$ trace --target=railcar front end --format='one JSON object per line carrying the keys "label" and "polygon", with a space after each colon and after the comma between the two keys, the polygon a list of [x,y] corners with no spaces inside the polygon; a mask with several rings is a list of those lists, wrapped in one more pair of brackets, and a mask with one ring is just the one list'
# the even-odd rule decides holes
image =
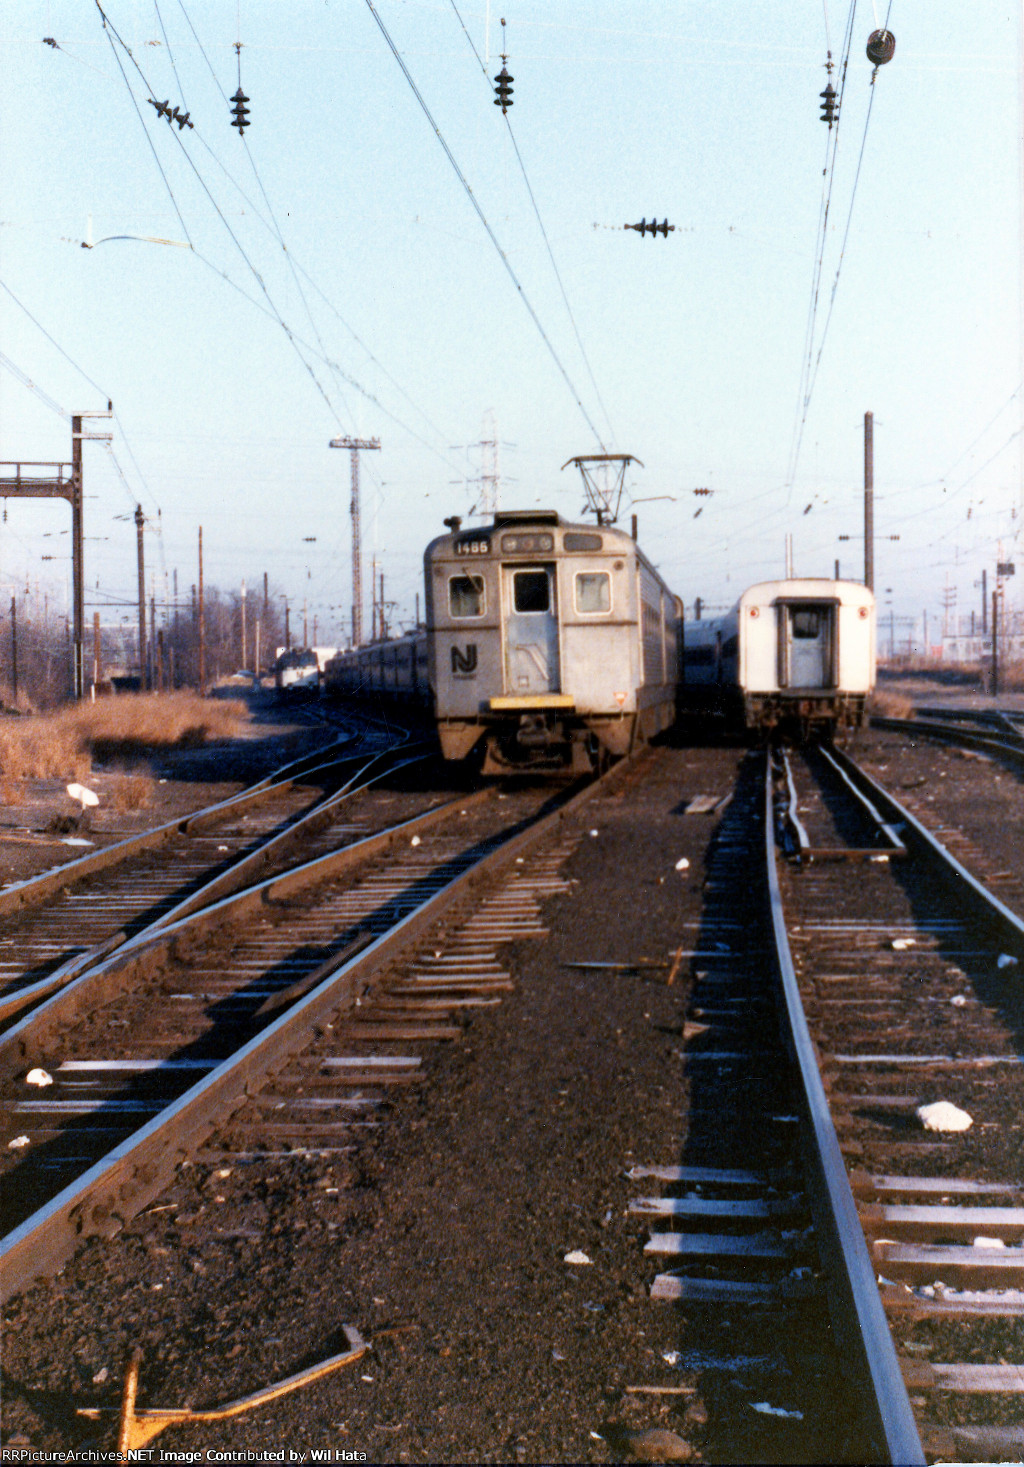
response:
{"label": "railcar front end", "polygon": [[424,553],[430,668],[439,737],[446,759],[464,759],[482,743],[484,772],[553,768],[589,769],[655,735],[673,720],[678,660],[678,604],[628,535],[610,526],[569,524],[553,511],[499,512],[490,526],[462,529],[458,520],[448,521],[452,532],[433,541]]}

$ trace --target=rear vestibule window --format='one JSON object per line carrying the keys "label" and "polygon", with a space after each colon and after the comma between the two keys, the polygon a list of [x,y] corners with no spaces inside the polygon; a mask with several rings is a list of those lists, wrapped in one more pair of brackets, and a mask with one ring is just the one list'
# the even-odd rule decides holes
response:
{"label": "rear vestibule window", "polygon": [[485,584],[482,576],[468,575],[460,575],[449,578],[449,606],[450,614],[453,618],[478,617],[484,615],[485,605]]}
{"label": "rear vestibule window", "polygon": [[821,627],[821,615],[817,609],[794,609],[791,613],[791,624],[793,637],[800,639],[815,639],[820,635]]}
{"label": "rear vestibule window", "polygon": [[544,613],[550,610],[550,598],[549,579],[547,571],[524,570],[515,572],[513,577],[514,593],[514,608],[516,612]]}
{"label": "rear vestibule window", "polygon": [[576,609],[578,613],[589,614],[609,612],[611,608],[611,593],[610,576],[608,572],[580,572],[575,575],[575,593]]}

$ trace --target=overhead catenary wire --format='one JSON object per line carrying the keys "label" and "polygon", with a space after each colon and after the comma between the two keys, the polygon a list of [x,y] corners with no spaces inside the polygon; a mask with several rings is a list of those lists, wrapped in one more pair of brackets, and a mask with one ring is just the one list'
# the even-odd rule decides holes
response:
{"label": "overhead catenary wire", "polygon": [[[4,281],[0,279],[0,286],[31,322],[59,353],[105,401],[111,402],[110,395],[94,381],[32,313]],[[161,511],[155,498],[150,491],[124,429],[123,424],[116,410],[112,409],[113,418],[145,493],[139,493],[129,488],[133,504],[145,498],[150,500],[157,514]],[[25,382],[50,406],[61,415],[68,419],[72,416],[46,396],[38,386],[33,386],[26,377]],[[20,369],[15,368],[8,358],[4,362],[20,376]],[[122,480],[128,483],[118,465]]]}
{"label": "overhead catenary wire", "polygon": [[[805,425],[813,392],[813,368],[814,342],[830,210],[844,111],[845,90],[857,0],[851,0],[846,23],[839,66],[839,84],[835,122],[829,126],[826,142],[826,159],[823,171],[824,181],[820,208],[815,259],[801,370],[796,417],[786,479],[788,504],[797,470]],[[832,71],[831,51],[829,47],[828,74]]]}
{"label": "overhead catenary wire", "polygon": [[[263,293],[274,317],[281,327],[326,405],[337,426],[345,427],[337,410],[309,362],[299,349],[295,336],[278,309],[264,281],[213,195],[210,189],[185,146],[181,129],[176,133],[171,129],[187,163],[229,236]],[[187,238],[192,243],[169,182],[159,160],[114,43],[114,38],[131,61],[150,94],[153,89],[130,49],[104,11],[99,0],[94,0],[126,86],[147,138]]]}
{"label": "overhead catenary wire", "polygon": [[596,441],[601,443],[601,436],[542,324],[468,181],[378,12],[372,0],[365,0],[366,5],[400,68],[417,102],[428,121],[523,303],[535,325],[557,368]]}
{"label": "overhead catenary wire", "polygon": [[[272,218],[267,219],[258,206],[202,136],[198,140],[231,184],[236,189],[260,223],[277,238],[292,270],[302,275],[370,359],[388,378],[399,392],[425,419],[441,439],[445,436],[432,424],[360,338],[323,291],[297,261],[286,245],[271,207],[243,132],[241,140]],[[229,100],[206,50],[184,5],[184,0],[178,0],[179,6],[214,83],[225,102]],[[299,286],[300,295],[312,325],[312,316],[304,294]],[[334,369],[321,341],[324,363]],[[314,332],[320,342],[320,337],[314,324]],[[350,385],[358,385],[350,377]],[[362,387],[356,389],[363,393]]]}
{"label": "overhead catenary wire", "polygon": [[[852,221],[876,90],[872,83],[852,188],[848,212],[831,291],[828,310],[824,324],[812,375],[808,387],[807,401],[808,405],[814,389],[833,312]],[[886,29],[891,11],[891,2],[886,15]]]}
{"label": "overhead catenary wire", "polygon": [[[242,139],[270,218],[219,157],[198,129],[191,134],[246,204],[247,212],[275,237],[293,272],[298,272],[323,301],[361,349],[443,443],[451,436],[442,432],[379,360],[317,283],[294,257],[282,235],[243,132]],[[193,247],[193,252],[200,261],[253,305],[284,328],[298,345],[328,368],[334,377],[346,383],[431,453],[452,467],[451,459],[435,445],[429,442],[399,415],[389,409],[352,374],[341,367],[330,355],[317,328],[305,294],[297,281],[297,287],[319,347],[319,351],[291,328],[273,304],[265,305],[246,291],[215,263]],[[183,0],[177,2],[198,50],[222,99],[229,100]],[[167,50],[171,50],[166,30],[160,17]],[[175,68],[180,90],[181,83]]]}
{"label": "overhead catenary wire", "polygon": [[[614,429],[595,377],[589,357],[582,340],[575,317],[550,242],[507,110],[503,109],[503,118],[544,243],[581,355],[612,440],[615,436]],[[449,1],[481,70],[489,91],[493,90],[486,67],[469,32],[454,0]],[[601,448],[605,450],[605,444],[601,441]]]}
{"label": "overhead catenary wire", "polygon": [[[284,255],[311,328],[319,346],[322,360],[327,361],[326,349],[298,275],[296,263],[286,243],[244,132],[240,130],[240,136],[253,174],[269,216],[270,226]],[[184,0],[179,0],[179,5],[221,95],[226,104],[228,99],[184,5]],[[240,5],[236,33],[239,37],[235,44],[239,70],[239,90],[241,86],[240,77]],[[165,29],[164,35],[173,68],[173,54]],[[351,420],[351,411],[346,401],[345,408]],[[204,138],[201,143],[208,148]]]}

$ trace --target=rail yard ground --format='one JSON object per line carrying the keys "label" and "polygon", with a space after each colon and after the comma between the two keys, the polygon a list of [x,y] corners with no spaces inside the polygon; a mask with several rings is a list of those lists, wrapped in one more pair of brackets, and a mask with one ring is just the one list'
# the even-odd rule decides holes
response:
{"label": "rail yard ground", "polygon": [[[425,1055],[422,1081],[393,1089],[370,1125],[324,1134],[321,1154],[243,1154],[229,1122],[182,1168],[160,1197],[112,1238],[90,1240],[58,1276],[11,1301],[4,1318],[3,1446],[59,1450],[112,1447],[117,1410],[100,1426],[75,1414],[80,1406],[117,1407],[125,1363],[135,1346],[142,1350],[140,1406],[213,1406],[269,1385],[345,1348],[344,1325],[356,1325],[372,1348],[361,1361],[264,1409],[215,1425],[175,1425],[156,1443],[168,1451],[362,1451],[371,1462],[644,1460],[845,1461],[843,1377],[823,1310],[746,1311],[653,1304],[648,1291],[658,1266],[644,1257],[645,1219],[626,1210],[643,1186],[625,1176],[630,1167],[687,1161],[713,1167],[786,1166],[785,1094],[762,1090],[755,1123],[726,1083],[715,1089],[681,1054],[702,1019],[694,994],[716,964],[713,945],[739,969],[763,943],[755,891],[733,909],[736,935],[726,938],[709,915],[727,882],[715,860],[729,795],[740,801],[749,758],[743,747],[689,747],[678,738],[628,770],[623,784],[578,810],[559,837],[566,889],[544,902],[539,932],[500,950],[515,987],[497,1004],[475,1010],[455,1042],[409,1048]],[[1024,815],[1023,778],[981,756],[868,730],[855,752],[897,795],[964,833],[959,857],[982,877],[1020,870]],[[157,786],[168,807],[138,812],[145,824],[209,800],[221,757],[197,753],[180,781]],[[1002,899],[1024,911],[1024,886],[1004,880]],[[234,780],[257,774],[232,764]]]}
{"label": "rail yard ground", "polygon": [[[47,778],[20,777],[0,759],[0,887],[72,860],[93,848],[107,845],[225,798],[331,736],[325,728],[295,723],[268,691],[252,695],[243,703],[232,688],[229,702],[235,711],[220,720],[210,717],[206,734],[153,738],[142,730],[128,738],[108,739],[108,752],[91,756],[88,774],[76,769],[73,751],[69,744],[65,769],[56,768]],[[97,794],[100,802],[83,818],[83,806],[66,793],[68,784],[81,782]],[[22,743],[31,744],[35,728],[50,722],[27,716],[4,720],[14,725]],[[135,703],[135,697],[104,700],[112,705]],[[215,716],[219,699],[204,700]],[[164,698],[145,699],[159,709]]]}

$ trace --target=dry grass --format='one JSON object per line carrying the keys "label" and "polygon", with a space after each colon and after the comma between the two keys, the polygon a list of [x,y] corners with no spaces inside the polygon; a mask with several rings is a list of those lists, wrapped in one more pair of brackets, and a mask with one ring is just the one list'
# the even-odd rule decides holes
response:
{"label": "dry grass", "polygon": [[[1001,692],[1024,692],[1024,663],[1015,660],[1006,663],[1000,662],[999,671],[999,686]],[[992,673],[989,666],[988,672],[989,680]]]}
{"label": "dry grass", "polygon": [[120,774],[107,781],[106,790],[106,800],[112,808],[122,813],[140,810],[149,807],[155,788],[155,781],[148,776],[133,774]]}
{"label": "dry grass", "polygon": [[909,719],[914,716],[914,706],[910,699],[888,691],[880,691],[876,689],[869,697],[867,701],[867,710],[869,715]]}
{"label": "dry grass", "polygon": [[242,700],[206,700],[186,691],[163,695],[126,695],[71,706],[51,715],[0,719],[0,777],[10,780],[47,778],[80,779],[91,773],[93,759],[131,761],[144,759],[158,749],[199,747],[209,740],[235,736],[248,721],[248,709]]}

